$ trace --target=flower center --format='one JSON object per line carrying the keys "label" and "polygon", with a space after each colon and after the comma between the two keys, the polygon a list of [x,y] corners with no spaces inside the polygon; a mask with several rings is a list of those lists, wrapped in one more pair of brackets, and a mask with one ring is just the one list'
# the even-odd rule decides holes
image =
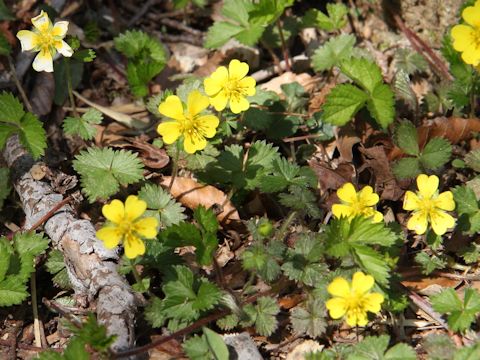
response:
{"label": "flower center", "polygon": [[476,48],[480,48],[480,27],[477,27],[477,26],[473,28],[473,43],[474,43]]}
{"label": "flower center", "polygon": [[427,214],[431,214],[436,208],[434,199],[428,198],[423,198],[425,199],[420,199],[419,204],[419,210]]}
{"label": "flower center", "polygon": [[351,297],[345,298],[347,311],[360,313],[365,312],[364,307],[365,309],[365,300],[363,294],[359,293],[352,292],[350,296]]}
{"label": "flower center", "polygon": [[188,112],[186,113],[185,114],[185,118],[181,125],[182,125],[182,130],[181,132],[186,135],[189,136],[192,141],[195,142],[195,139],[200,139],[204,137],[202,129],[202,125],[197,121],[197,116],[193,116],[193,118]]}
{"label": "flower center", "polygon": [[134,224],[130,221],[126,219],[124,219],[118,226],[119,230],[125,239],[126,238],[130,238],[128,237],[134,235],[135,228]]}
{"label": "flower center", "polygon": [[242,96],[243,96],[245,91],[244,90],[240,85],[238,80],[230,79],[225,83],[224,88],[224,90],[227,96],[227,97],[237,99]]}

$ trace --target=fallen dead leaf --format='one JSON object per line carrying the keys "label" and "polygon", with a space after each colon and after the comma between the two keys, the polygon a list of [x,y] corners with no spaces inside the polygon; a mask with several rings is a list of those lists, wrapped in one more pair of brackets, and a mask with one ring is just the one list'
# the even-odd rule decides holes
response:
{"label": "fallen dead leaf", "polygon": [[324,347],[324,346],[313,340],[305,340],[295,347],[292,351],[288,353],[286,359],[289,360],[304,360],[306,354],[314,352],[320,352]]}
{"label": "fallen dead leaf", "polygon": [[290,72],[286,72],[281,75],[272,79],[265,83],[260,86],[262,90],[269,91],[273,91],[281,96],[283,93],[280,87],[285,84],[289,84],[293,82],[297,82],[304,87],[307,92],[313,89],[314,83],[312,80],[312,76],[306,73],[297,74]]}
{"label": "fallen dead leaf", "polygon": [[[216,212],[217,219],[221,222],[227,223],[240,220],[238,212],[231,202],[227,197],[225,193],[210,185],[204,185],[199,183],[194,179],[183,177],[176,177],[170,191],[173,196],[183,205],[193,210],[202,205],[207,208],[219,207],[217,214]],[[171,176],[164,176],[159,184],[167,188],[171,181]]]}
{"label": "fallen dead leaf", "polygon": [[420,293],[428,292],[431,287],[452,288],[457,287],[461,282],[460,280],[450,279],[450,278],[434,275],[429,276],[422,274],[420,267],[410,267],[404,268],[400,268],[398,271],[401,275],[403,279],[401,282],[403,285],[410,289]]}

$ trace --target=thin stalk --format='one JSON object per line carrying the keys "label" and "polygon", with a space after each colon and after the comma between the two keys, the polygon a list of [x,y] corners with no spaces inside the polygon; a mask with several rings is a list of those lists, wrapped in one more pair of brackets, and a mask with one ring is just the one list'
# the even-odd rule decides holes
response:
{"label": "thin stalk", "polygon": [[170,182],[168,187],[168,191],[171,191],[173,184],[178,173],[178,166],[179,158],[180,148],[178,140],[177,139],[176,146],[176,151],[175,155],[173,159],[173,163],[172,174]]}
{"label": "thin stalk", "polygon": [[69,57],[64,59],[66,66],[67,87],[69,98],[70,104],[72,108],[74,116],[79,118],[79,115],[77,111],[75,102],[73,94],[73,90],[71,72],[70,61]]}
{"label": "thin stalk", "polygon": [[474,118],[476,113],[476,105],[477,99],[476,92],[478,77],[478,72],[475,68],[472,83],[472,88],[470,94],[470,118]]}
{"label": "thin stalk", "polygon": [[7,57],[11,73],[14,80],[16,86],[28,111],[33,113],[33,109],[24,90],[22,85],[19,80],[17,76],[15,67],[13,61],[12,57],[8,54]]}
{"label": "thin stalk", "polygon": [[37,293],[36,286],[36,273],[34,272],[31,277],[30,280],[31,289],[32,309],[34,321],[34,328],[35,346],[40,347],[41,349],[42,345],[40,329],[40,323],[38,315]]}
{"label": "thin stalk", "polygon": [[288,226],[292,223],[295,218],[297,214],[297,212],[296,211],[292,211],[287,218],[283,223],[280,228],[276,236],[277,239],[279,240],[283,240],[284,237],[286,232],[287,232]]}
{"label": "thin stalk", "polygon": [[290,59],[288,50],[284,36],[282,26],[279,19],[277,19],[276,24],[276,25],[278,29],[281,42],[282,50],[284,58],[287,71],[291,71]]}

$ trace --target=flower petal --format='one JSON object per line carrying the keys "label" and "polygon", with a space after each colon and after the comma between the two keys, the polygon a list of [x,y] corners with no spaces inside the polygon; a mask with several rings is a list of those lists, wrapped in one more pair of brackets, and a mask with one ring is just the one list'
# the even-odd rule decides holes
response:
{"label": "flower petal", "polygon": [[20,40],[22,51],[27,51],[31,50],[37,46],[39,42],[39,36],[35,33],[31,31],[26,30],[22,30],[17,33],[16,37]]}
{"label": "flower petal", "polygon": [[184,137],[184,149],[187,153],[192,154],[199,150],[201,150],[205,148],[207,143],[206,139],[202,136],[200,136],[196,134],[185,134]]}
{"label": "flower petal", "polygon": [[362,205],[367,206],[373,206],[379,202],[379,196],[375,193],[373,192],[373,188],[370,186],[366,186],[360,190],[358,194],[358,200]]}
{"label": "flower petal", "polygon": [[230,61],[228,69],[229,77],[230,80],[239,80],[243,78],[248,74],[249,68],[248,64],[244,62],[240,62],[239,60],[235,59],[234,59]]}
{"label": "flower petal", "polygon": [[51,26],[52,25],[47,13],[46,12],[42,10],[40,14],[37,16],[31,19],[32,23],[35,28],[39,30],[40,34],[48,30]]}
{"label": "flower petal", "polygon": [[195,90],[190,93],[188,97],[188,101],[187,108],[190,115],[193,118],[204,110],[209,106],[209,99],[208,97],[201,94],[198,90]]}
{"label": "flower petal", "polygon": [[428,224],[427,215],[424,211],[420,211],[414,213],[407,223],[407,227],[409,230],[413,230],[418,234],[424,234],[426,231]]}
{"label": "flower petal", "polygon": [[333,298],[328,300],[325,304],[326,307],[329,312],[330,317],[334,319],[338,319],[344,316],[347,310],[346,306],[346,302],[344,299],[340,298],[336,297],[338,298]]}
{"label": "flower petal", "polygon": [[374,223],[378,223],[382,221],[383,219],[383,214],[381,212],[377,211],[375,211],[373,216],[373,220],[372,220]]}
{"label": "flower petal", "polygon": [[346,279],[341,277],[337,277],[328,285],[327,290],[332,296],[341,297],[349,297],[351,292],[350,285]]}
{"label": "flower petal", "polygon": [[127,258],[131,259],[135,258],[140,255],[143,255],[145,252],[145,245],[143,241],[139,238],[135,236],[127,236],[124,240],[124,244],[125,254]]}
{"label": "flower petal", "polygon": [[477,2],[474,6],[470,6],[465,8],[462,13],[462,18],[470,25],[471,25],[475,27],[480,27],[480,4]]}
{"label": "flower petal", "polygon": [[353,327],[356,326],[363,326],[367,325],[368,321],[368,320],[366,312],[358,312],[348,311],[346,321],[348,325]]}
{"label": "flower petal", "polygon": [[203,136],[207,138],[211,138],[215,136],[216,132],[216,130],[219,124],[219,118],[213,115],[203,115],[205,116],[201,116],[196,119],[196,123],[199,131],[201,132]]}
{"label": "flower petal", "polygon": [[220,92],[228,81],[228,71],[225,66],[221,66],[214,71],[210,76],[204,80],[204,86],[205,92],[209,97],[214,96]]}
{"label": "flower petal", "polygon": [[430,214],[430,218],[432,226],[433,231],[438,235],[442,235],[446,232],[448,228],[453,228],[455,224],[455,220],[452,216],[445,212],[440,210],[435,210],[437,211],[432,211]]}
{"label": "flower petal", "polygon": [[480,48],[478,47],[474,44],[470,44],[470,47],[464,50],[462,54],[462,58],[465,63],[470,64],[476,66],[479,64],[480,60]]}
{"label": "flower petal", "polygon": [[419,194],[425,199],[430,199],[433,195],[438,189],[439,182],[439,178],[435,175],[428,176],[424,174],[422,174],[417,177],[417,186],[419,190]]}
{"label": "flower petal", "polygon": [[55,43],[55,47],[59,53],[66,57],[70,57],[73,55],[73,51],[72,49],[65,41],[61,40],[62,41],[56,41]]}
{"label": "flower petal", "polygon": [[124,205],[120,200],[116,199],[115,199],[110,202],[110,203],[103,206],[102,208],[102,212],[106,219],[107,219],[116,224],[119,224],[123,221],[125,216]]}
{"label": "flower petal", "polygon": [[43,71],[48,72],[53,72],[53,62],[52,55],[47,51],[41,50],[37,55],[34,60],[32,65],[33,69],[39,72]]}
{"label": "flower petal", "polygon": [[168,121],[162,123],[158,125],[157,130],[158,133],[162,136],[163,140],[166,144],[171,144],[175,142],[181,135],[181,128],[180,124],[176,121]]}
{"label": "flower petal", "polygon": [[217,111],[221,111],[225,109],[227,105],[228,101],[228,97],[225,91],[221,90],[223,91],[218,92],[218,94],[212,97],[210,97],[210,103]]}
{"label": "flower petal", "polygon": [[157,228],[159,225],[158,220],[154,217],[148,217],[137,220],[134,225],[136,232],[145,238],[152,238],[156,237],[157,233],[158,233]]}
{"label": "flower petal", "polygon": [[147,203],[136,196],[134,195],[129,195],[126,200],[125,203],[125,218],[131,221],[132,221],[138,218],[143,215],[143,214],[147,208]]}
{"label": "flower petal", "polygon": [[461,24],[453,27],[451,31],[451,35],[453,39],[453,46],[455,50],[459,51],[463,51],[469,48],[474,41],[474,31],[471,27],[466,25]]}
{"label": "flower petal", "polygon": [[351,217],[355,215],[355,214],[352,207],[348,205],[342,204],[334,204],[332,207],[332,211],[333,215],[337,218],[346,217]]}
{"label": "flower petal", "polygon": [[337,195],[340,199],[341,200],[347,203],[353,203],[357,201],[357,194],[354,185],[351,183],[346,183],[336,191]]}
{"label": "flower petal", "polygon": [[373,276],[369,275],[366,275],[362,272],[355,272],[352,278],[352,283],[351,287],[352,291],[353,292],[359,296],[368,292],[372,288],[374,284],[374,280]]}
{"label": "flower petal", "polygon": [[435,200],[435,206],[443,210],[449,211],[453,211],[455,208],[455,202],[453,197],[453,193],[450,191],[446,191],[442,193],[438,195],[438,196]]}
{"label": "flower petal", "polygon": [[183,105],[179,97],[175,95],[171,95],[166,98],[166,100],[159,105],[158,111],[163,115],[170,118],[177,120],[185,120]]}
{"label": "flower petal", "polygon": [[55,36],[59,37],[63,39],[65,36],[68,30],[69,21],[59,21],[54,24],[52,31],[52,35]]}
{"label": "flower petal", "polygon": [[238,114],[244,111],[248,110],[249,106],[250,108],[250,104],[249,102],[245,97],[241,96],[236,96],[234,97],[230,97],[230,106],[229,104],[230,109],[234,114]]}
{"label": "flower petal", "polygon": [[121,231],[118,227],[110,226],[105,226],[97,231],[96,233],[96,237],[104,242],[104,244],[107,249],[111,249],[117,247],[123,235]]}
{"label": "flower petal", "polygon": [[403,209],[409,211],[418,209],[420,205],[418,196],[413,192],[411,191],[406,191],[403,204]]}
{"label": "flower petal", "polygon": [[365,310],[369,311],[373,313],[379,313],[381,309],[381,305],[384,301],[384,297],[382,294],[378,293],[373,293],[369,294],[365,294],[364,297],[364,304]]}
{"label": "flower petal", "polygon": [[255,95],[256,91],[255,86],[256,86],[256,82],[254,78],[252,77],[245,77],[238,82],[238,86],[242,88],[242,93],[247,96],[251,96]]}

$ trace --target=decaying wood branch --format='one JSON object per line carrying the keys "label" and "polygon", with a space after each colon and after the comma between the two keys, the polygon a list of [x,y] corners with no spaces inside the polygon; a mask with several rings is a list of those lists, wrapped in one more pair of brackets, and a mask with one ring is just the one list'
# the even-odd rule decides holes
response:
{"label": "decaying wood branch", "polygon": [[[44,223],[44,231],[51,239],[55,248],[59,249],[64,255],[69,277],[76,295],[80,301],[92,303],[96,306],[96,310],[98,321],[106,326],[108,334],[116,334],[117,338],[113,348],[117,350],[126,349],[134,345],[134,317],[139,300],[127,282],[116,270],[118,257],[114,251],[105,249],[102,242],[95,237],[95,230],[91,222],[77,219],[71,205],[65,205]],[[26,216],[26,223],[24,228],[28,229],[46,214],[53,207],[64,198],[61,194],[55,193],[47,182],[35,180],[29,172],[34,163],[33,159],[22,147],[16,134],[9,139],[3,154],[6,161],[12,173],[15,189],[19,196]]]}

